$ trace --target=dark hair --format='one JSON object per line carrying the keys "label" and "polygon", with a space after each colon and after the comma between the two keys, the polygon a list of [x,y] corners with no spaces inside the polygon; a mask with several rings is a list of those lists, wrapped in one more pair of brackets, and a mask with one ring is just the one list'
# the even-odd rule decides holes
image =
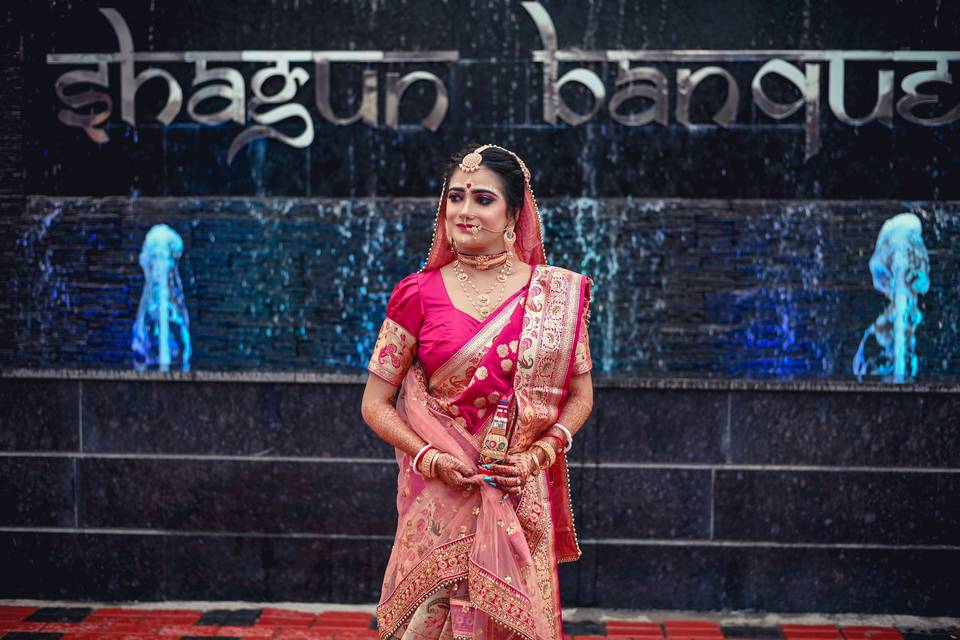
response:
{"label": "dark hair", "polygon": [[[482,159],[481,167],[491,170],[499,176],[504,192],[508,207],[508,216],[515,218],[517,211],[521,208],[523,203],[525,182],[521,168],[512,155],[498,148],[486,148],[481,153]],[[478,143],[468,143],[449,158],[444,174],[445,181],[449,183],[450,178],[464,157],[482,145]]]}

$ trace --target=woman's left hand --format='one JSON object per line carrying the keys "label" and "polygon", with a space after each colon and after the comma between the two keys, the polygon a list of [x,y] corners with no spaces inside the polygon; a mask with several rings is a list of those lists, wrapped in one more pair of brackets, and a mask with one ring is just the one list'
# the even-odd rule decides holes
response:
{"label": "woman's left hand", "polygon": [[[505,460],[501,463],[495,463],[488,465],[489,469],[480,464],[479,472],[485,474],[485,480],[489,485],[492,481],[496,487],[507,493],[519,494],[532,474],[538,469],[538,462],[533,451],[529,451],[508,454]],[[491,481],[486,480],[490,477]]]}

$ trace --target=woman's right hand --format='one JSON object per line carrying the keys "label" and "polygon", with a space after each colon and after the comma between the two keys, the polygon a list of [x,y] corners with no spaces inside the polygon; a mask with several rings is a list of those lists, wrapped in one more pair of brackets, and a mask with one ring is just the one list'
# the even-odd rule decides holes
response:
{"label": "woman's right hand", "polygon": [[478,485],[482,480],[482,476],[475,473],[474,469],[468,465],[462,462],[454,456],[445,452],[441,452],[437,456],[434,462],[434,469],[438,478],[447,485],[455,489],[462,490]]}

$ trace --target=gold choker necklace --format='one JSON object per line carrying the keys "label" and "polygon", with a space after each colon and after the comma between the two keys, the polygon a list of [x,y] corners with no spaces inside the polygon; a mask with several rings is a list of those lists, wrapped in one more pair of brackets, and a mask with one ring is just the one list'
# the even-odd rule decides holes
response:
{"label": "gold choker necklace", "polygon": [[490,269],[501,265],[506,261],[509,256],[509,251],[505,250],[499,253],[486,255],[472,255],[455,252],[456,257],[460,262],[480,271]]}

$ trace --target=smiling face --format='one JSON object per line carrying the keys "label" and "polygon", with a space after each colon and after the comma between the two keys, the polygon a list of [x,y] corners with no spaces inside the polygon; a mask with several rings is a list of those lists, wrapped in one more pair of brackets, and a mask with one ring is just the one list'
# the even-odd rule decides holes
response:
{"label": "smiling face", "polygon": [[451,239],[459,251],[471,254],[492,254],[505,250],[503,229],[514,224],[514,218],[508,215],[509,209],[499,174],[481,167],[475,171],[467,173],[457,168],[452,174],[447,191],[445,221],[447,237]]}

